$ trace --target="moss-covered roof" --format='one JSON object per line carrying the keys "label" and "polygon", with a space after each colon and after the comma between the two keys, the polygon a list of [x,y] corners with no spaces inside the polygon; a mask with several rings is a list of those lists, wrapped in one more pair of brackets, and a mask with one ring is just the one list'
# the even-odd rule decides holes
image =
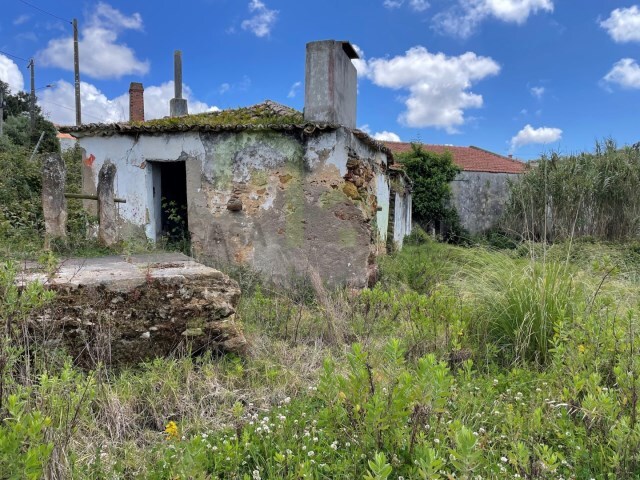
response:
{"label": "moss-covered roof", "polygon": [[[309,122],[305,121],[302,113],[296,110],[272,101],[267,100],[261,103],[248,107],[174,117],[168,117],[140,122],[102,123],[94,123],[77,126],[64,126],[59,128],[60,132],[71,134],[75,137],[92,136],[108,136],[120,134],[130,135],[196,131],[215,132],[238,132],[248,130],[302,131],[307,135],[319,131],[339,129],[341,125]],[[384,145],[360,130],[352,129],[353,134],[363,142],[391,156],[390,150]]]}
{"label": "moss-covered roof", "polygon": [[139,122],[101,123],[93,123],[76,126],[65,126],[60,128],[60,132],[90,135],[109,135],[117,133],[145,133],[195,130],[200,131],[236,131],[254,129],[303,129],[311,125],[322,129],[337,128],[337,125],[323,124],[311,124],[305,121],[302,113],[289,107],[267,100],[267,101],[248,107],[201,113],[175,117],[167,117]]}
{"label": "moss-covered roof", "polygon": [[178,117],[169,117],[141,122],[134,122],[130,125],[153,127],[170,127],[175,125],[198,126],[229,126],[244,125],[248,126],[269,125],[296,125],[305,123],[302,113],[289,107],[268,100],[262,103],[248,107],[195,114]]}

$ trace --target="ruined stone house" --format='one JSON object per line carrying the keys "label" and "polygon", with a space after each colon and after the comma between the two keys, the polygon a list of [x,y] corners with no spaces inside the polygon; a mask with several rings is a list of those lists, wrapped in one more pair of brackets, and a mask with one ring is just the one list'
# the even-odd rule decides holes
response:
{"label": "ruined stone house", "polygon": [[[403,237],[411,231],[411,185],[402,171],[392,170],[393,158],[389,148],[356,129],[357,75],[351,60],[359,57],[349,42],[324,41],[307,44],[304,114],[271,101],[245,108],[192,115],[187,114],[188,106],[181,94],[181,57],[176,55],[176,97],[170,102],[171,117],[144,122],[143,85],[133,83],[130,92],[130,123],[96,124],[60,128],[75,137],[83,151],[83,193],[94,194],[99,171],[107,161],[116,165],[115,194],[127,201],[117,206],[119,237],[144,236],[153,242],[168,232],[171,214],[166,205],[174,205],[173,213],[184,205],[182,216],[189,232],[195,256],[215,266],[231,263],[248,265],[278,280],[315,271],[330,284],[366,285],[375,275],[376,257],[394,242],[400,247]],[[94,202],[87,202],[87,208],[95,208]]]}
{"label": "ruined stone house", "polygon": [[[513,158],[504,156],[473,146],[468,147],[445,145],[421,144],[424,150],[440,154],[447,152],[451,154],[453,162],[461,169],[461,174],[451,183],[452,197],[452,202],[458,213],[462,227],[471,233],[482,233],[495,226],[501,217],[509,197],[510,183],[516,181],[526,170],[527,164]],[[411,151],[411,143],[401,142],[383,142],[395,155]]]}

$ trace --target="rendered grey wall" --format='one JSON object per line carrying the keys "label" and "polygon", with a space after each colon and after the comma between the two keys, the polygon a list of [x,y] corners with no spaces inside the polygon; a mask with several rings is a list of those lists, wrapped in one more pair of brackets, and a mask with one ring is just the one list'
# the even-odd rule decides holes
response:
{"label": "rendered grey wall", "polygon": [[456,180],[451,183],[452,191],[452,200],[459,214],[462,226],[471,233],[481,233],[494,226],[502,214],[509,195],[509,182],[517,181],[519,174],[476,172],[464,171],[460,174]]}
{"label": "rendered grey wall", "polygon": [[357,72],[349,57],[343,49],[342,42],[332,41],[321,41],[307,44],[306,63],[304,116],[306,121],[336,124],[352,128],[356,128],[357,76]]}

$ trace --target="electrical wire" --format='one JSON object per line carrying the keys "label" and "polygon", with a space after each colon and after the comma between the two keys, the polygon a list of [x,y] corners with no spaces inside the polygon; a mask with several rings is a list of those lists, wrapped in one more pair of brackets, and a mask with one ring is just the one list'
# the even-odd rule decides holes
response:
{"label": "electrical wire", "polygon": [[27,62],[31,61],[15,55],[11,54],[7,52],[0,50],[0,54],[6,55],[6,56],[15,58],[16,59]]}
{"label": "electrical wire", "polygon": [[63,18],[59,16],[49,12],[43,9],[24,0],[18,0],[18,1],[39,11],[50,16],[71,24],[73,22],[71,21]]}
{"label": "electrical wire", "polygon": [[[62,108],[72,111],[76,112],[75,108],[69,107],[68,106],[56,103],[49,100],[44,100],[40,98],[37,100],[42,103],[53,105]],[[96,119],[101,123],[104,121],[102,119],[96,116],[87,113],[83,111],[81,115],[86,116]]]}

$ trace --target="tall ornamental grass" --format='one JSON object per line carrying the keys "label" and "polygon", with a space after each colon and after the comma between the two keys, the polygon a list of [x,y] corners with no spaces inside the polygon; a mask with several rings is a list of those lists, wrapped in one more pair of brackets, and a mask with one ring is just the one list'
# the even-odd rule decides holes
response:
{"label": "tall ornamental grass", "polygon": [[638,146],[618,148],[615,142],[610,139],[596,145],[594,152],[563,156],[555,154],[545,155],[517,182],[512,185],[511,196],[502,221],[504,229],[520,234],[527,239],[546,239],[552,241],[584,237],[615,241],[637,237],[640,231],[640,150]]}
{"label": "tall ornamental grass", "polygon": [[504,362],[516,364],[526,362],[545,365],[549,362],[556,327],[577,315],[584,304],[582,283],[576,281],[569,267],[565,263],[515,259],[502,254],[475,251],[466,273],[475,305],[475,313],[471,326],[480,345],[484,345],[485,349],[497,349],[496,355]]}

